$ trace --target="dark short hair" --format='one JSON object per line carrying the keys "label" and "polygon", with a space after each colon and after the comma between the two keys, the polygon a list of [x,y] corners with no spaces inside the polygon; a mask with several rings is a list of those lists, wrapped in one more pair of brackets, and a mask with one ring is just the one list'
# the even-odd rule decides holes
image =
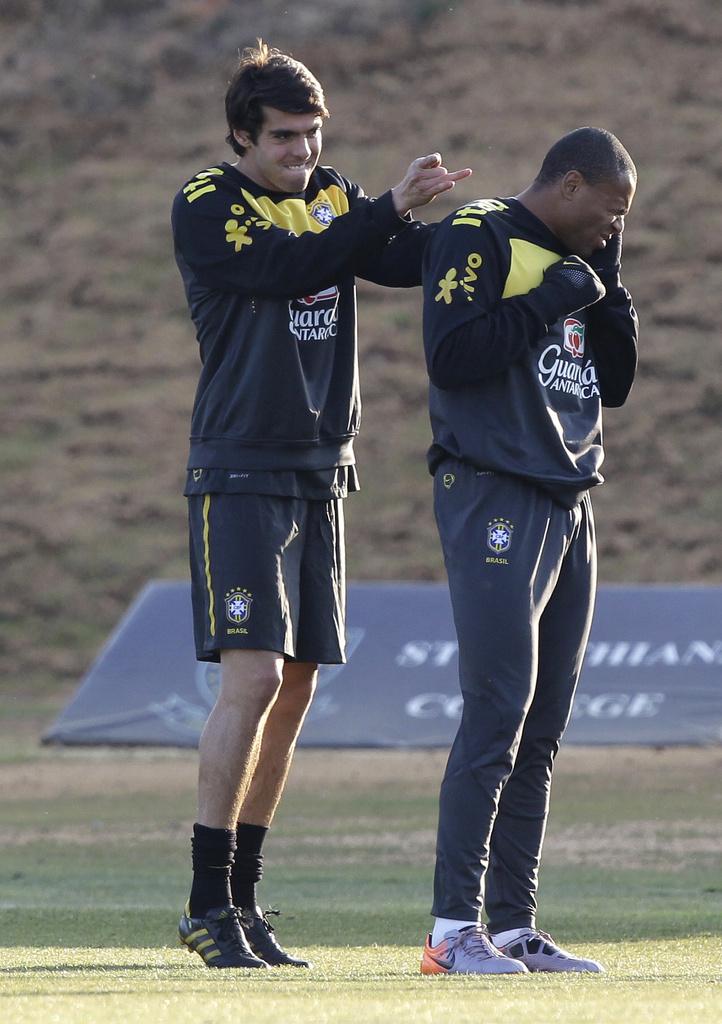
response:
{"label": "dark short hair", "polygon": [[225,139],[238,155],[243,156],[246,149],[234,138],[233,129],[246,131],[255,144],[263,124],[263,105],[289,113],[312,113],[328,118],[323,91],[319,82],[302,63],[259,40],[256,47],[247,47],[240,55],[239,63],[226,91],[225,106],[229,132]]}
{"label": "dark short hair", "polygon": [[592,127],[581,127],[566,134],[555,143],[547,153],[535,181],[536,185],[550,185],[572,170],[578,171],[590,185],[617,180],[628,175],[636,181],[637,173],[636,168],[627,150],[613,134],[603,129]]}

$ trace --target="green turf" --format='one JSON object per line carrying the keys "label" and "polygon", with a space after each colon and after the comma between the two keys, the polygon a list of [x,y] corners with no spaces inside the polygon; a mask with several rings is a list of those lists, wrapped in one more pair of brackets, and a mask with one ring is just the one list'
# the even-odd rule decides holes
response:
{"label": "green turf", "polygon": [[418,946],[309,946],[315,967],[311,973],[288,968],[259,975],[255,972],[213,974],[179,949],[111,947],[60,949],[17,948],[5,960],[3,985],[14,993],[4,1001],[4,1020],[45,1021],[235,1022],[240,1021],[357,1024],[361,1022],[487,1022],[564,1021],[576,1024],[621,1024],[626,1021],[651,1022],[686,1020],[701,1024],[720,1024],[719,942],[712,938],[585,945],[586,950],[607,962],[607,976],[529,976],[499,979],[454,977],[422,978],[418,973]]}
{"label": "green turf", "polygon": [[[175,928],[188,883],[188,833],[193,794],[190,783],[155,793],[150,786],[86,786],[83,797],[61,784],[63,770],[79,767],[91,776],[104,765],[102,756],[79,752],[54,757],[45,750],[6,767],[32,780],[33,771],[59,774],[53,798],[18,791],[3,805],[4,841],[0,840],[0,929],[4,947],[0,978],[0,1009],[3,1021],[141,1023],[249,1021],[308,1024],[372,1022],[555,1022],[613,1024],[627,1022],[718,1024],[722,1018],[722,857],[704,829],[719,818],[719,795],[706,767],[685,772],[661,761],[649,763],[625,791],[617,777],[597,778],[590,800],[590,772],[559,771],[548,844],[552,853],[541,874],[540,922],[567,944],[606,963],[605,976],[533,976],[517,978],[422,978],[418,971],[421,944],[428,920],[436,794],[430,782],[438,768],[417,757],[390,763],[388,777],[364,776],[374,754],[360,755],[360,771],[348,773],[344,754],[328,752],[316,774],[293,781],[266,848],[273,869],[262,889],[263,899],[283,908],[277,927],[284,943],[312,955],[314,971],[212,972],[176,945]],[[612,827],[634,829],[643,816],[649,825],[639,863],[620,847],[620,866],[594,864],[583,846],[577,859],[559,844],[560,837],[593,834],[601,840]],[[140,762],[135,754],[108,754],[111,780],[131,764],[137,779]],[[169,760],[147,756],[147,773]],[[665,839],[671,834],[685,844],[677,849]],[[682,794],[695,784],[694,804]],[[190,754],[177,765],[188,773]]]}

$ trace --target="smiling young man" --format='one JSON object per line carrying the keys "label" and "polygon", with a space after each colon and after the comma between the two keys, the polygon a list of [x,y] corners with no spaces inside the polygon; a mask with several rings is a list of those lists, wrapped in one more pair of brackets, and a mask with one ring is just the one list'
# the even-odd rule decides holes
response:
{"label": "smiling young man", "polygon": [[202,367],[193,411],[186,488],[189,505],[192,591],[197,658],[221,663],[221,687],[200,740],[198,816],[192,840],[194,871],[190,899],[179,925],[180,940],[212,967],[309,966],[307,961],[283,951],[256,900],[256,884],[261,879],[264,840],[283,790],[295,743],[314,690],[318,664],[343,662],[345,596],[342,498],[358,488],[352,447],[360,420],[354,276],[397,287],[421,284],[421,257],[431,229],[405,218],[409,211],[451,188],[471,171],[446,172],[438,153],[414,160],[397,186],[374,200],[332,168],[319,166],[322,123],[327,114],[322,87],[303,64],[261,43],[244,53],[226,94],[227,139],[237,158],[197,173],[175,197],[172,219],[176,254],[199,344]]}
{"label": "smiling young man", "polygon": [[[620,141],[604,130],[585,127],[565,135],[550,149],[534,182],[515,198],[483,200],[463,206],[441,223],[424,258],[424,338],[429,375],[433,443],[429,453],[437,521],[448,575],[458,642],[463,711],[441,787],[433,909],[435,924],[423,950],[422,973],[525,973],[529,971],[602,971],[598,962],[566,952],[536,926],[536,890],[554,761],[569,715],[590,629],[596,585],[596,553],[590,489],[602,482],[601,406],[622,406],[632,385],[637,362],[637,317],[620,277],[622,231],[636,188],[636,168]],[[484,908],[489,928],[479,923]]]}

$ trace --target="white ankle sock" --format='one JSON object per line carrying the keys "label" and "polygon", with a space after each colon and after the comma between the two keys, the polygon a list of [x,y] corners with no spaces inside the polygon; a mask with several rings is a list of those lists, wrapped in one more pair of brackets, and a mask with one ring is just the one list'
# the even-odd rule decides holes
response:
{"label": "white ankle sock", "polygon": [[431,941],[432,946],[437,946],[449,931],[455,930],[459,930],[466,927],[475,926],[478,924],[478,920],[460,920],[440,918],[435,918]]}
{"label": "white ankle sock", "polygon": [[529,927],[523,927],[504,931],[497,933],[493,933],[491,937],[495,946],[505,946],[525,933],[529,931]]}

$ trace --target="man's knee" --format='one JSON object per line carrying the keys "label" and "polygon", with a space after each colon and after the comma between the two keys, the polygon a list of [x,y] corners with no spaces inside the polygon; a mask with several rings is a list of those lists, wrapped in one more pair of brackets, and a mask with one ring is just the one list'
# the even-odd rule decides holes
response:
{"label": "man's knee", "polygon": [[454,747],[458,748],[457,755],[465,762],[468,769],[473,770],[490,765],[503,764],[506,770],[511,770],[525,720],[525,707],[523,701],[511,699],[501,700],[464,691],[461,718]]}
{"label": "man's knee", "polygon": [[284,703],[289,709],[294,708],[305,709],[310,702],[315,691],[318,675],[318,666],[312,663],[294,662],[287,662],[283,671],[283,682],[279,694],[278,701]]}
{"label": "man's knee", "polygon": [[225,650],[221,652],[221,689],[218,701],[228,706],[236,706],[245,710],[256,709],[261,714],[272,704],[278,693],[283,679],[283,658],[279,653],[263,651]]}

